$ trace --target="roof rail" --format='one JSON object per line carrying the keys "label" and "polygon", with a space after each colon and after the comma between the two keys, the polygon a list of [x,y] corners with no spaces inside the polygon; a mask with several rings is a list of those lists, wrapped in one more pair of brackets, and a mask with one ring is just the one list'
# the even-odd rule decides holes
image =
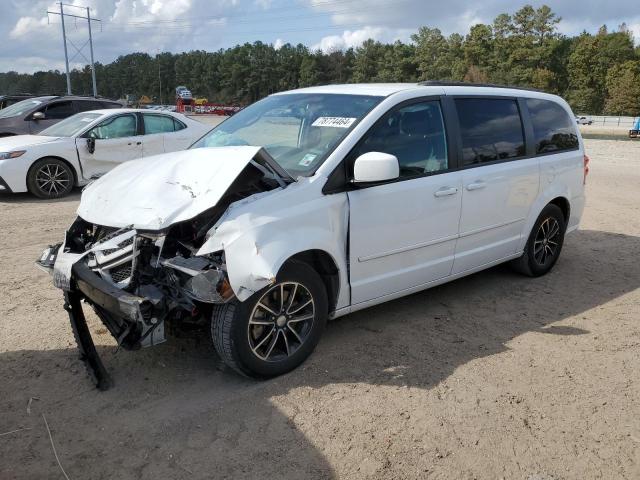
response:
{"label": "roof rail", "polygon": [[453,86],[476,87],[505,88],[511,89],[528,91],[545,93],[543,90],[527,87],[516,86],[484,83],[475,83],[465,82],[447,81],[430,80],[426,81],[418,82],[418,85],[425,86]]}

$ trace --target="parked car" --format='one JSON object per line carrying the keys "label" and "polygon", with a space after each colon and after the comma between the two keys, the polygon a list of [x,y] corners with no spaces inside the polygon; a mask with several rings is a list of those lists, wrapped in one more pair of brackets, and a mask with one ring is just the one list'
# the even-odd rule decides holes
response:
{"label": "parked car", "polygon": [[108,388],[109,378],[97,356],[82,313],[81,298],[91,305],[122,348],[132,349],[164,342],[166,326],[201,325],[210,335],[218,354],[230,367],[243,374],[259,378],[272,377],[294,369],[312,353],[328,320],[456,279],[507,261],[529,277],[547,274],[559,258],[565,234],[578,228],[584,204],[588,160],[569,105],[558,96],[520,89],[438,84],[327,85],[276,94],[245,108],[218,126],[187,150],[123,164],[84,189],[76,220],[69,228],[63,243],[45,250],[38,265],[53,272],[54,284],[63,289],[79,344],[101,388]]}
{"label": "parked car", "polygon": [[629,130],[629,138],[638,138],[640,135],[640,117],[639,117],[635,119],[633,124],[632,129]]}
{"label": "parked car", "polygon": [[584,116],[579,116],[581,117],[575,117],[576,119],[576,123],[580,125],[592,125],[593,121]]}
{"label": "parked car", "polygon": [[36,97],[36,95],[27,93],[19,93],[15,94],[5,95],[0,95],[0,110],[1,110],[20,101],[31,98]]}
{"label": "parked car", "polygon": [[67,96],[40,96],[18,102],[0,111],[0,137],[27,134],[35,134],[77,113],[91,110],[123,107],[120,103],[102,98]]}
{"label": "parked car", "polygon": [[184,86],[179,86],[175,88],[176,95],[176,99],[188,100],[192,100],[193,98],[191,91],[189,90]]}
{"label": "parked car", "polygon": [[44,130],[37,135],[24,135],[0,138],[0,191],[11,192],[30,192],[40,198],[57,198],[67,195],[75,185],[84,185],[126,161],[185,149],[211,128],[179,114],[165,113],[153,113],[144,110],[128,109],[104,109],[80,113],[66,119]]}

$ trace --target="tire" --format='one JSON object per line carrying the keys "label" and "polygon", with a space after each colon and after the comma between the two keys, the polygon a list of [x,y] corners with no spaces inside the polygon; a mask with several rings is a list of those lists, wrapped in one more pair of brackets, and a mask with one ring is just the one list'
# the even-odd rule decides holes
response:
{"label": "tire", "polygon": [[[318,274],[308,265],[302,262],[292,261],[285,265],[278,275],[274,284],[259,291],[243,302],[235,301],[222,305],[216,305],[212,313],[211,330],[212,340],[217,353],[227,365],[242,375],[263,379],[277,376],[292,370],[298,366],[312,353],[318,342],[326,325],[328,313],[328,302],[326,289]],[[281,303],[279,298],[285,298]]]}
{"label": "tire", "polygon": [[74,185],[74,174],[70,166],[61,160],[51,157],[47,157],[39,160],[34,163],[29,170],[27,177],[27,185],[29,192],[41,199],[51,199],[64,197],[70,193]]}
{"label": "tire", "polygon": [[562,249],[566,227],[566,221],[560,208],[553,204],[548,204],[542,211],[534,224],[526,245],[522,256],[512,262],[512,266],[519,272],[532,277],[540,276],[549,272],[553,267],[557,261]]}

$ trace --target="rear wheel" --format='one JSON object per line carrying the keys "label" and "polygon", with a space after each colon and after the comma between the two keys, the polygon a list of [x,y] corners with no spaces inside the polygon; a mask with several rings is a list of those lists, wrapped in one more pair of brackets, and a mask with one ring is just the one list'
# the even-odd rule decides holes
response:
{"label": "rear wheel", "polygon": [[540,276],[545,274],[553,268],[559,256],[563,245],[566,223],[564,216],[560,208],[553,204],[549,204],[543,209],[535,223],[531,232],[524,250],[523,256],[517,259],[513,262],[513,266],[520,272],[529,276]]}
{"label": "rear wheel", "polygon": [[213,311],[211,327],[212,340],[219,355],[226,364],[240,373],[251,377],[268,378],[288,372],[298,366],[310,355],[317,344],[327,321],[328,305],[326,290],[318,274],[307,264],[299,262],[291,262],[282,269],[274,284],[258,292],[244,302],[235,302],[216,306]]}
{"label": "rear wheel", "polygon": [[74,176],[70,167],[64,162],[55,158],[43,158],[34,163],[30,169],[27,178],[27,185],[30,192],[39,198],[46,199],[60,198],[69,194],[73,188],[74,182]]}

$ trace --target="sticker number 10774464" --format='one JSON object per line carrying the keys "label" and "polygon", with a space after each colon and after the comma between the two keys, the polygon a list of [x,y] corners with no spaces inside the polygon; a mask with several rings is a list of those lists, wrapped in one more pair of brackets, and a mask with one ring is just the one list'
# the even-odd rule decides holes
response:
{"label": "sticker number 10774464", "polygon": [[356,120],[356,118],[340,117],[318,117],[312,124],[312,126],[321,127],[347,128],[349,128]]}

